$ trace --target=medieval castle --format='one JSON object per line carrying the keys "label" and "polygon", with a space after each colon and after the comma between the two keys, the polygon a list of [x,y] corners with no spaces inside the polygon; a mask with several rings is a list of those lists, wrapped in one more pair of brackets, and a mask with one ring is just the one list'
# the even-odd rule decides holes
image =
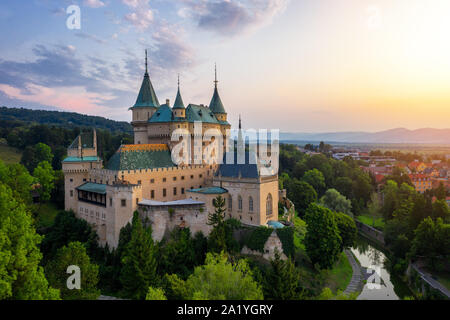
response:
{"label": "medieval castle", "polygon": [[[247,151],[243,152],[244,162],[236,161],[237,155],[229,136],[230,126],[224,106],[219,95],[216,78],[213,96],[209,106],[190,104],[185,108],[179,87],[173,107],[167,99],[165,104],[160,105],[148,73],[146,60],[146,70],[136,102],[131,108],[135,145],[121,145],[115,154],[110,158],[105,167],[97,152],[96,130],[81,133],[68,148],[66,157],[62,163],[65,180],[65,209],[74,211],[78,217],[89,222],[98,233],[100,244],[115,248],[118,244],[120,230],[132,219],[133,213],[137,210],[142,218],[147,217],[152,225],[154,240],[161,240],[167,232],[177,226],[190,228],[193,234],[199,230],[208,236],[211,227],[207,223],[209,213],[214,211],[213,199],[220,195],[226,200],[227,217],[238,219],[244,224],[257,226],[278,220],[278,173],[276,169],[269,173],[261,169],[267,168],[267,163],[260,161],[255,152]],[[217,162],[205,160],[205,154],[231,160]],[[179,148],[183,141],[194,141],[185,148]],[[212,131],[217,133],[210,139],[201,139]],[[184,161],[174,161],[174,155],[180,156]],[[180,139],[173,139],[176,132],[181,132]]]}

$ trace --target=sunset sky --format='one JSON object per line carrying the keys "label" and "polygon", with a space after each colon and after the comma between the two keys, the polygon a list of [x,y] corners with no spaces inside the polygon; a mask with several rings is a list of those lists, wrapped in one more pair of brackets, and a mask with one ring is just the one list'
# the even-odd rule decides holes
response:
{"label": "sunset sky", "polygon": [[[0,4],[0,105],[73,111],[130,122],[131,114],[128,108],[134,104],[142,79],[144,67],[144,49],[148,47],[150,75],[160,102],[175,99],[178,73],[181,79],[181,90],[185,104],[209,104],[213,91],[214,63],[217,63],[220,93],[231,123],[235,126],[241,113],[245,128],[277,128],[283,131],[300,132],[351,131],[376,131],[400,127],[414,129],[426,127],[450,128],[450,0],[162,0],[30,0],[26,1],[2,0]],[[72,3],[81,7],[81,30],[71,30],[66,27],[67,9]]]}

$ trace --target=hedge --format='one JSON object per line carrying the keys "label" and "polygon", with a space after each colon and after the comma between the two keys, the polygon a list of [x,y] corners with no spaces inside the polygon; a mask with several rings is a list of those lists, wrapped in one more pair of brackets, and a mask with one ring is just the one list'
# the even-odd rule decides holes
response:
{"label": "hedge", "polygon": [[261,252],[264,253],[264,246],[266,242],[272,233],[274,229],[263,226],[260,226],[250,233],[247,239],[244,244],[250,249],[252,250],[256,250]]}
{"label": "hedge", "polygon": [[292,227],[285,227],[280,229],[276,229],[276,232],[282,244],[283,251],[286,256],[293,256],[294,252],[294,231]]}

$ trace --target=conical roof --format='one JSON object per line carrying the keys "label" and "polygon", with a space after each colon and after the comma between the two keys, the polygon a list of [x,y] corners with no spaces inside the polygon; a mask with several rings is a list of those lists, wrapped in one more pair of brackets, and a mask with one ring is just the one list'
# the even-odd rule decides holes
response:
{"label": "conical roof", "polygon": [[225,114],[226,112],[223,105],[218,92],[217,85],[214,90],[214,93],[209,106],[210,110],[214,113],[220,113]]}
{"label": "conical roof", "polygon": [[146,72],[144,76],[140,90],[135,104],[132,108],[141,107],[153,107],[158,108],[160,105],[150,79],[148,72]]}
{"label": "conical roof", "polygon": [[181,96],[179,86],[178,88],[177,94],[173,107],[173,109],[185,109],[184,103]]}

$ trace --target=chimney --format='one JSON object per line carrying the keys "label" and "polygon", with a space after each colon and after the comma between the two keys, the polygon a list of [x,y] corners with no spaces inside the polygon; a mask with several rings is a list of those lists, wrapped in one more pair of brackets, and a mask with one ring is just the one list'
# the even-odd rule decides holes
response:
{"label": "chimney", "polygon": [[166,104],[170,106],[170,100],[168,99],[166,99]]}

